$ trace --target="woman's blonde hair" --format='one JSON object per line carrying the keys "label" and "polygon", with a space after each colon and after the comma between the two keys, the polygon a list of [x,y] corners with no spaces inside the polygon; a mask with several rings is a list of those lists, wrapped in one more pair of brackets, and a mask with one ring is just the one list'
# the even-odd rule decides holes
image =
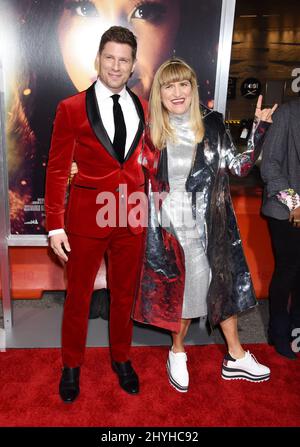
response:
{"label": "woman's blonde hair", "polygon": [[166,61],[160,66],[155,74],[150,94],[149,105],[150,133],[153,144],[159,149],[163,149],[166,145],[167,139],[175,141],[175,136],[170,124],[169,114],[162,103],[161,96],[161,87],[172,82],[179,82],[187,80],[191,83],[192,89],[192,97],[190,111],[190,124],[195,136],[195,144],[199,143],[203,139],[204,133],[204,126],[200,111],[198,90],[196,74],[192,68],[184,61],[178,58],[173,58]]}

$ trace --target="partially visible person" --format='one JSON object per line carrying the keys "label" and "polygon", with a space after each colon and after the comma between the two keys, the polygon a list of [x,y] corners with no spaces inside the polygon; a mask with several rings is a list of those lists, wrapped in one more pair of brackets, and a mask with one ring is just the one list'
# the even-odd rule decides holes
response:
{"label": "partially visible person", "polygon": [[[72,402],[78,397],[80,390],[80,372],[84,359],[90,301],[95,279],[103,257],[107,253],[108,265],[108,276],[111,302],[109,320],[109,336],[112,367],[118,377],[120,386],[129,394],[139,393],[139,379],[131,364],[130,355],[132,328],[131,312],[140,266],[144,236],[144,227],[131,225],[127,221],[132,205],[126,204],[125,191],[129,194],[144,191],[144,174],[139,161],[143,143],[144,124],[147,104],[125,86],[135,66],[137,45],[135,36],[128,28],[113,26],[102,35],[97,58],[98,80],[85,91],[72,96],[60,102],[57,109],[47,169],[45,207],[51,248],[58,257],[65,261],[68,284],[62,324],[62,373],[59,386],[59,392],[63,402]],[[101,193],[108,195],[118,206],[117,217],[114,209],[107,212],[112,218],[107,221],[102,214],[105,201]],[[66,190],[72,159],[77,161],[79,172],[72,180],[67,206],[65,202]]]}
{"label": "partially visible person", "polygon": [[173,58],[162,64],[155,75],[150,95],[149,108],[150,137],[145,148],[143,162],[150,174],[150,187],[149,223],[147,231],[147,243],[141,276],[141,283],[133,315],[135,320],[170,330],[172,334],[173,343],[168,355],[167,368],[170,383],[178,392],[188,392],[189,376],[184,341],[192,318],[208,315],[211,327],[220,324],[227,343],[228,352],[225,356],[222,367],[222,377],[227,380],[240,379],[256,382],[268,380],[270,376],[270,368],[259,363],[251,353],[243,349],[239,339],[237,325],[237,314],[257,305],[250,275],[243,252],[240,236],[231,200],[227,171],[240,176],[247,175],[260,154],[262,143],[276,105],[271,109],[261,109],[262,97],[258,98],[254,124],[246,151],[240,154],[236,150],[220,113],[199,106],[199,99],[196,75],[193,69],[181,59]]}
{"label": "partially visible person", "polygon": [[275,351],[289,359],[296,359],[297,357],[291,346],[293,329],[300,328],[300,100],[298,99],[282,105],[274,115],[273,123],[264,143],[261,167],[261,175],[265,185],[262,208],[262,213],[267,216],[275,260],[275,267],[269,289],[269,307],[270,313],[268,333],[269,343],[274,345]]}

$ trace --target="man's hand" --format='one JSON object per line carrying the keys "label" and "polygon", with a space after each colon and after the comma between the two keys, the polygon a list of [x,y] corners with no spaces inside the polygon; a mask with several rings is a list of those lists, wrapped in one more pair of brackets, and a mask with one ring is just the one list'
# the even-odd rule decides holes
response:
{"label": "man's hand", "polygon": [[68,238],[65,232],[64,233],[56,234],[50,237],[50,245],[56,255],[61,259],[66,262],[68,261],[68,258],[65,252],[65,250],[70,253],[71,249],[69,243]]}
{"label": "man's hand", "polygon": [[255,114],[256,119],[259,120],[267,122],[272,123],[272,115],[277,108],[279,106],[276,104],[271,108],[269,108],[261,109],[262,105],[262,101],[263,97],[262,95],[259,95],[258,100],[256,105]]}
{"label": "man's hand", "polygon": [[300,207],[298,207],[296,208],[290,212],[290,214],[289,221],[294,225],[292,226],[299,227],[300,229]]}

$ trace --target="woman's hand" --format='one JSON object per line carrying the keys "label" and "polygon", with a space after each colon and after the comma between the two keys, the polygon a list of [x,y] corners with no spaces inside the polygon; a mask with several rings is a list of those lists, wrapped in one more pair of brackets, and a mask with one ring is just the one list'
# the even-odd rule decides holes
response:
{"label": "woman's hand", "polygon": [[261,109],[263,96],[261,95],[259,95],[258,100],[256,106],[255,113],[255,117],[258,121],[259,120],[267,122],[272,123],[272,115],[277,108],[279,104],[275,104],[272,108],[269,108]]}
{"label": "woman's hand", "polygon": [[78,172],[78,167],[76,162],[74,161],[73,161],[71,166],[70,175],[70,179],[71,181],[75,174],[76,175]]}

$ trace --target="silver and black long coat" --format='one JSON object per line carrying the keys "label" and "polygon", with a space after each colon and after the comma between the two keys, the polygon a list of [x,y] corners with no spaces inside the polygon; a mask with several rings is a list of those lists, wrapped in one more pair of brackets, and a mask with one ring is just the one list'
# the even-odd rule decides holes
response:
{"label": "silver and black long coat", "polygon": [[[255,123],[247,143],[247,149],[239,154],[233,143],[231,136],[224,124],[222,115],[201,106],[205,129],[203,141],[197,145],[191,170],[186,180],[186,191],[191,193],[193,216],[202,226],[204,217],[205,230],[202,234],[202,242],[208,257],[212,275],[207,297],[208,319],[212,327],[229,317],[257,305],[253,286],[243,250],[240,236],[230,194],[228,171],[239,176],[245,176],[251,170],[260,154],[265,135],[270,124],[263,122]],[[145,165],[149,199],[148,204],[148,225],[146,236],[140,283],[138,289],[133,314],[134,319],[145,324],[149,324],[173,331],[178,331],[181,320],[185,274],[183,251],[172,228],[163,228],[159,222],[160,203],[156,195],[169,191],[167,150],[156,151],[148,140],[145,146],[144,156],[142,162]]]}

